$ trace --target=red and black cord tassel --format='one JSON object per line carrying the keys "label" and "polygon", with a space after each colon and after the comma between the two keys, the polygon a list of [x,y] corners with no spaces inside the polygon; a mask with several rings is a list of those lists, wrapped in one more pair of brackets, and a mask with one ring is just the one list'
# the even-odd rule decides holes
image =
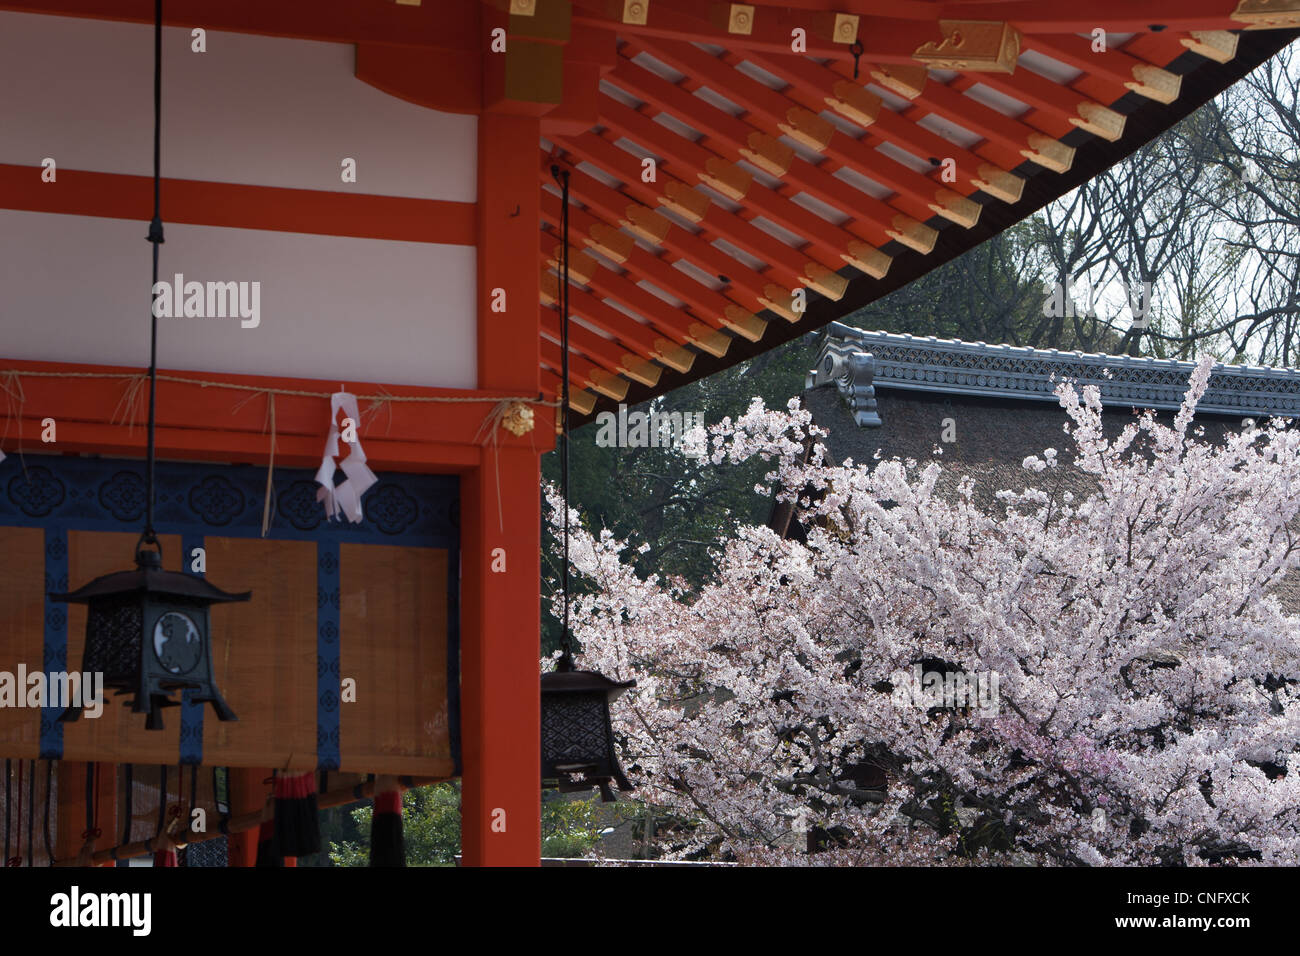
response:
{"label": "red and black cord tassel", "polygon": [[278,851],[275,835],[276,828],[274,820],[268,820],[261,823],[259,829],[255,867],[284,867],[283,855]]}
{"label": "red and black cord tassel", "polygon": [[315,773],[308,773],[277,775],[274,780],[274,837],[278,854],[283,857],[300,857],[317,853],[320,849],[320,834],[316,780]]}
{"label": "red and black cord tassel", "polygon": [[370,853],[370,867],[405,867],[405,852],[402,815],[402,795],[400,786],[393,790],[376,791],[373,804]]}

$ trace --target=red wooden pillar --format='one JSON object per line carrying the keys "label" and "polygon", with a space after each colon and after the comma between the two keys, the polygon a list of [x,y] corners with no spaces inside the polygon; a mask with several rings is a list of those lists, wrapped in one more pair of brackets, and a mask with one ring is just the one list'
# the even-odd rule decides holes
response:
{"label": "red wooden pillar", "polygon": [[[539,541],[540,535],[539,450],[551,447],[550,436],[538,436],[535,444],[483,449],[479,467],[466,474],[462,486],[462,757],[462,860],[467,865],[538,865],[540,854]],[[536,117],[485,114],[479,120],[478,387],[507,390],[522,397],[538,395],[540,314],[536,243],[540,198],[535,176],[540,127]],[[549,427],[550,415],[537,415],[538,427]]]}

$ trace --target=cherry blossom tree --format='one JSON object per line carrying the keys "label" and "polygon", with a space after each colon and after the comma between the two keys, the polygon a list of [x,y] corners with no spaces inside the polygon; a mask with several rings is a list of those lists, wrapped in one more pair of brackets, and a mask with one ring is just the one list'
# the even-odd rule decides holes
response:
{"label": "cherry blossom tree", "polygon": [[[1194,371],[1183,406],[1169,425],[1147,412],[1108,439],[1096,387],[1058,387],[1072,463],[1051,448],[1025,461],[1030,488],[998,493],[996,507],[978,506],[968,479],[940,494],[940,464],[893,460],[829,464],[808,414],[793,401],[785,413],[754,406],[711,430],[712,462],[719,467],[760,456],[772,464],[761,492],[795,502],[808,542],[785,541],[765,527],[747,527],[718,545],[714,575],[701,589],[636,573],[629,558],[636,545],[577,527],[571,561],[585,588],[572,603],[580,666],[638,684],[613,706],[623,759],[640,797],[681,822],[663,842],[666,853],[759,862],[910,864],[1026,863],[1059,865],[1300,863],[1300,775],[1291,759],[1300,741],[1300,622],[1273,593],[1300,558],[1292,524],[1300,505],[1300,433],[1275,422],[1205,443],[1192,418],[1212,369],[1207,361]],[[1062,468],[1078,469],[1090,490],[1075,495],[1046,480]],[[828,849],[808,855],[810,831]]]}

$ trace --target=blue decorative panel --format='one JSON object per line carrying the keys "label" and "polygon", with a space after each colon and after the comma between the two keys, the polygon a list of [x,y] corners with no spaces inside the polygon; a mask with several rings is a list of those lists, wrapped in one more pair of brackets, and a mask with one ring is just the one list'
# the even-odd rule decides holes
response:
{"label": "blue decorative panel", "polygon": [[[317,488],[312,471],[276,468],[273,481],[271,526],[266,537],[302,540],[398,544],[455,549],[458,543],[459,482],[455,476],[384,474],[363,498],[364,519],[359,524],[328,520],[315,496]],[[27,455],[25,468],[16,454],[0,465],[0,525],[62,527],[70,530],[139,531],[145,512],[144,462],[118,460]],[[267,470],[258,467],[159,462],[156,467],[155,523],[158,533],[260,537]]]}
{"label": "blue decorative panel", "polygon": [[[340,767],[340,546],[347,542],[447,549],[448,553],[447,610],[447,703],[453,759],[459,771],[459,480],[453,476],[391,474],[382,476],[363,498],[364,519],[357,524],[326,520],[312,471],[278,468],[273,473],[271,522],[266,538],[315,542],[316,547],[317,609],[317,761],[322,770]],[[70,531],[139,533],[143,525],[146,503],[144,462],[27,454],[10,456],[0,466],[0,527],[39,527],[45,531],[45,589],[62,591],[85,582],[68,582]],[[159,534],[181,537],[183,564],[173,555],[166,556],[167,564],[193,574],[190,555],[209,538],[259,538],[268,473],[263,467],[161,462],[156,465],[155,527]],[[43,667],[47,670],[67,670],[68,641],[66,604],[47,602],[44,626]],[[180,708],[180,764],[202,763],[205,707],[189,702],[187,692]],[[41,711],[40,757],[59,760],[63,755],[63,728],[56,707]],[[130,567],[132,554],[122,553],[122,569]],[[0,555],[0,573],[6,572],[4,555]]]}
{"label": "blue decorative panel", "polygon": [[[52,672],[64,672],[68,670],[67,651],[67,605],[52,601],[47,596],[45,612],[43,669],[48,676]],[[68,550],[67,531],[58,527],[45,529],[45,572],[46,590],[64,591],[68,585]],[[59,706],[48,706],[41,709],[40,755],[42,759],[57,759],[62,756],[63,738],[63,724],[58,719],[62,711]]]}
{"label": "blue decorative panel", "polygon": [[337,542],[324,542],[318,545],[317,674],[317,755],[318,767],[323,770],[334,770],[340,767],[340,628],[339,623],[340,601],[340,560]]}
{"label": "blue decorative panel", "polygon": [[[207,707],[203,703],[191,701],[193,691],[186,689],[182,695],[180,735],[179,733],[180,762],[184,764],[202,764],[204,717]],[[187,535],[182,538],[182,571],[201,577],[205,575],[193,571],[193,556],[196,549],[202,548],[204,539],[198,536]]]}

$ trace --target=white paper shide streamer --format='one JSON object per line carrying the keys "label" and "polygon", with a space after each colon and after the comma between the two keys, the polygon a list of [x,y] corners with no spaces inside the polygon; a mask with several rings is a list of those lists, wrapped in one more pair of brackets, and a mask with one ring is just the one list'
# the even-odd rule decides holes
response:
{"label": "white paper shide streamer", "polygon": [[[339,454],[340,432],[338,420],[340,409],[356,428],[360,420],[357,398],[350,393],[340,391],[331,396],[331,424],[321,464],[315,480],[320,486],[315,497],[324,504],[327,519],[342,517],[353,523],[359,523],[363,517],[361,497],[378,479],[366,464],[366,457],[358,434],[347,458],[336,464],[335,459]],[[334,481],[336,468],[341,468],[347,478],[336,486]]]}

